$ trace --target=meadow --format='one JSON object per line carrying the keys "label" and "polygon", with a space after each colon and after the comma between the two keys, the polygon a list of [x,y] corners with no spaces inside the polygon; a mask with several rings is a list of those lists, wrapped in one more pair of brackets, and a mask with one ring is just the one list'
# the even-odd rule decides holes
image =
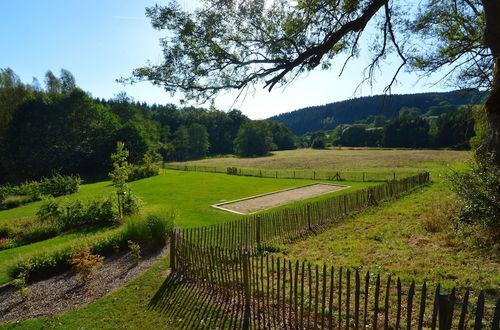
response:
{"label": "meadow", "polygon": [[[456,236],[445,220],[437,230],[429,225],[439,214],[436,210],[450,193],[442,178],[451,168],[463,169],[469,157],[468,152],[413,150],[304,150],[277,152],[271,156],[245,159],[229,158],[213,158],[190,163],[212,166],[231,166],[292,169],[331,169],[348,168],[354,170],[399,170],[408,168],[429,169],[434,183],[399,198],[351,215],[316,235],[310,235],[296,242],[280,245],[276,256],[365,270],[375,273],[392,274],[407,280],[441,282],[447,287],[456,286],[462,288],[487,289],[489,296],[498,296],[500,281],[498,256],[474,247],[473,243]],[[195,172],[164,171],[161,175],[131,183],[131,187],[143,201],[145,210],[166,206],[177,210],[176,226],[190,228],[237,219],[241,216],[214,209],[208,206],[224,200],[231,200],[306,184],[312,180],[274,179]],[[87,328],[154,327],[177,328],[183,324],[179,317],[185,307],[186,316],[196,317],[196,312],[206,307],[200,297],[191,295],[188,301],[179,300],[178,307],[181,313],[174,316],[153,310],[148,305],[168,274],[169,263],[167,258],[157,263],[141,276],[107,296],[83,308],[47,318],[4,325],[3,328],[77,328],[84,324]],[[105,195],[113,191],[109,181],[82,185],[81,193],[64,198],[86,198],[100,194]],[[21,217],[33,216],[36,211],[37,202],[17,209],[0,212],[0,221]],[[316,200],[366,187],[377,183],[344,182],[353,188],[312,199]],[[303,201],[280,207],[299,206]],[[177,292],[179,298],[188,293]],[[64,240],[64,235],[52,240]]]}

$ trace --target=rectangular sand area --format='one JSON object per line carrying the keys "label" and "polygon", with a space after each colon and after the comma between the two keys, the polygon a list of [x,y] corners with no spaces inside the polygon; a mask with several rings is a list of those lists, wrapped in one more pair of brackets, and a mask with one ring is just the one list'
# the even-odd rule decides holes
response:
{"label": "rectangular sand area", "polygon": [[248,214],[290,203],[310,198],[348,188],[350,186],[322,183],[316,183],[308,185],[278,191],[246,198],[238,200],[216,204],[211,206],[213,207],[235,213],[244,214]]}

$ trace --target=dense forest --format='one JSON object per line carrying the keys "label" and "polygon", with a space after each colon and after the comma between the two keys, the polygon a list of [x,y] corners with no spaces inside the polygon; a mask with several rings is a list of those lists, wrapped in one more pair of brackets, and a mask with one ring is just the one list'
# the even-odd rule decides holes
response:
{"label": "dense forest", "polygon": [[[461,106],[445,106],[451,110],[443,113],[428,111],[422,115],[420,109],[404,107],[390,120],[386,120],[384,116],[370,116],[366,119],[357,121],[353,124],[342,124],[330,131],[321,130],[305,134],[295,139],[297,146],[302,147],[323,148],[330,145],[335,146],[362,147],[386,147],[391,148],[395,147],[416,148],[446,148],[467,149],[472,146],[477,147],[486,134],[484,112],[480,106],[476,105]],[[439,107],[432,107],[434,110]]]}
{"label": "dense forest", "polygon": [[428,93],[397,95],[383,95],[364,97],[332,103],[324,105],[305,108],[271,117],[268,119],[279,121],[291,129],[295,135],[301,135],[322,130],[326,131],[331,130],[342,124],[352,124],[366,120],[389,120],[398,117],[402,108],[408,108],[419,111],[419,115],[436,116],[457,110],[460,105],[482,104],[486,95],[476,90],[456,91],[441,93]]}
{"label": "dense forest", "polygon": [[[243,156],[264,154],[271,150],[294,148],[292,132],[281,123],[270,121],[252,121],[237,110],[226,112],[212,108],[178,107],[172,104],[162,105],[135,102],[124,93],[118,94],[114,99],[106,100],[92,97],[77,87],[74,76],[68,70],[62,70],[59,78],[50,71],[45,75],[44,88],[35,78],[31,84],[23,83],[11,69],[0,69],[0,183],[38,179],[56,172],[64,174],[79,174],[85,177],[99,177],[108,173],[111,167],[110,154],[115,150],[118,141],[124,142],[129,152],[129,162],[138,164],[142,162],[146,153],[156,161],[188,160],[213,155],[236,153]],[[255,148],[256,141],[252,137],[251,130],[256,130],[267,142]]]}

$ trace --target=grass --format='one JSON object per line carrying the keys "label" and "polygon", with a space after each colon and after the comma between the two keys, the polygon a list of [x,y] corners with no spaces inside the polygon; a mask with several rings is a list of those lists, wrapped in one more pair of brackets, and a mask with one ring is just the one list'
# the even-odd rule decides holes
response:
{"label": "grass", "polygon": [[[164,171],[161,175],[133,182],[130,185],[134,192],[141,198],[144,203],[143,210],[148,211],[160,207],[173,209],[177,214],[177,226],[184,227],[195,227],[236,219],[242,216],[211,208],[210,205],[218,203],[224,200],[227,201],[298,186],[321,181],[319,180],[305,180],[279,179],[233,176],[222,174],[175,171]],[[82,185],[79,193],[60,198],[69,200],[94,198],[100,195],[105,196],[113,192],[113,188],[108,181]],[[0,223],[6,220],[27,217],[34,217],[37,210],[42,202],[38,202],[10,210],[0,211]],[[353,187],[342,192],[345,192],[366,187],[374,183],[350,182],[340,182]],[[334,194],[327,194],[319,198],[326,198]]]}
{"label": "grass", "polygon": [[451,227],[426,230],[430,209],[437,208],[441,200],[447,198],[449,192],[441,182],[420,189],[400,199],[382,203],[380,206],[368,209],[345,219],[338,224],[316,236],[310,236],[301,241],[283,246],[278,255],[293,259],[306,260],[316,263],[359,269],[376,273],[397,275],[406,281],[416,280],[421,283],[425,280],[429,282],[440,282],[446,289],[451,287],[485,289],[494,296],[500,296],[500,258],[493,253],[476,249],[462,238],[454,235]]}
{"label": "grass", "polygon": [[470,157],[470,152],[466,151],[441,150],[401,149],[357,148],[344,148],[340,149],[332,149],[319,150],[313,149],[301,149],[272,152],[270,156],[251,158],[237,158],[233,157],[217,158],[211,158],[190,162],[188,164],[203,166],[227,166],[275,169],[326,169],[368,171],[379,171],[411,169],[431,170],[440,169],[449,165],[463,165]]}
{"label": "grass", "polygon": [[[189,228],[238,219],[240,215],[212,208],[210,205],[218,203],[222,200],[232,200],[306,184],[314,182],[310,180],[264,179],[251,177],[243,177],[220,174],[174,171],[164,171],[161,175],[133,182],[130,185],[135,193],[144,201],[143,211],[148,212],[160,209],[172,209],[176,214],[176,226]],[[43,249],[50,249],[69,244],[73,240],[77,240],[94,232],[94,230],[79,229],[73,232],[40,242],[0,251],[0,284],[8,282],[7,265],[17,258],[26,257]],[[73,200],[78,198],[85,199],[101,195],[105,196],[113,191],[113,187],[106,181],[81,186],[80,193],[58,198]],[[34,217],[36,211],[40,204],[40,202],[0,212],[0,221],[9,221],[9,217]],[[361,189],[374,183],[346,182],[341,182],[352,186],[352,188],[281,206],[272,210],[303,204],[307,202],[327,198],[333,195],[356,189]]]}

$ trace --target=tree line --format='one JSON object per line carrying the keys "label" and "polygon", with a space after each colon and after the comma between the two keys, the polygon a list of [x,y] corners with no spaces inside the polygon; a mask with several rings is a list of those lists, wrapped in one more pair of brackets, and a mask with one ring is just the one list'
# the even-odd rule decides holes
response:
{"label": "tree line", "polygon": [[387,147],[424,148],[447,148],[468,149],[484,140],[486,132],[484,113],[479,105],[455,106],[444,104],[438,107],[431,107],[425,112],[416,107],[402,107],[392,119],[388,120],[383,115],[369,116],[363,120],[359,120],[352,124],[342,124],[329,131],[321,130],[306,134],[297,139],[297,145],[301,147],[323,148],[328,145],[337,146],[362,147]]}
{"label": "tree line", "polygon": [[[226,112],[213,108],[179,107],[173,104],[159,105],[136,102],[122,92],[110,100],[95,98],[77,87],[74,76],[69,71],[62,69],[59,77],[50,71],[45,74],[44,88],[35,78],[32,83],[23,83],[12,69],[0,69],[0,182],[17,182],[49,176],[54,172],[66,174],[79,174],[85,177],[102,177],[112,168],[109,156],[114,150],[118,141],[122,141],[129,152],[129,162],[140,165],[146,153],[155,161],[169,161],[197,159],[212,155],[235,153],[242,156],[262,155],[272,150],[293,148],[293,134],[284,124],[272,121],[252,121],[238,110]],[[252,133],[257,132],[258,139]]]}

